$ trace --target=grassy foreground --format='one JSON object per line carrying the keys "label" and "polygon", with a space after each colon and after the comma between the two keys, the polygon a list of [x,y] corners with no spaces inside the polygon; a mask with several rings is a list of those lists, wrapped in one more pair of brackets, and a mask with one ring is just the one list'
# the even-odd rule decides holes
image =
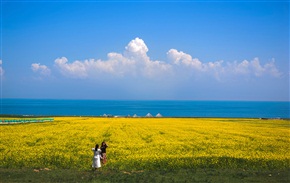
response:
{"label": "grassy foreground", "polygon": [[[0,125],[1,138],[0,147],[1,156],[0,161],[0,168],[1,182],[140,182],[289,182],[290,158],[289,136],[290,132],[290,120],[280,120],[201,118],[98,118],[76,117],[56,117],[54,122],[17,124],[9,125]],[[107,149],[108,163],[96,172],[91,171],[92,148],[96,143],[100,144],[104,139],[110,147]]]}

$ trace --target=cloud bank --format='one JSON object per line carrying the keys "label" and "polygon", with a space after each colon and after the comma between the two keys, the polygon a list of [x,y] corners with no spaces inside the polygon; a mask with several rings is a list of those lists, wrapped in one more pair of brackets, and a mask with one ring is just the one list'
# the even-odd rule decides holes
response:
{"label": "cloud bank", "polygon": [[[257,57],[249,61],[248,60],[229,62],[220,61],[208,62],[203,62],[197,58],[193,58],[191,55],[175,49],[170,49],[167,53],[167,61],[152,60],[147,54],[149,50],[144,41],[138,37],[129,42],[122,54],[113,52],[107,54],[107,60],[96,59],[78,60],[71,62],[70,63],[66,57],[57,58],[54,62],[55,67],[64,77],[73,78],[100,78],[105,77],[122,78],[127,77],[151,79],[156,79],[172,77],[174,78],[183,77],[193,77],[200,76],[211,77],[217,80],[221,80],[235,76],[260,77],[264,76],[279,77],[283,74],[276,68],[274,59],[266,64],[262,65]],[[34,63],[31,67],[34,72],[38,72],[42,75],[50,75],[51,71],[46,65],[42,65],[39,63]]]}
{"label": "cloud bank", "polygon": [[116,77],[121,77],[130,76],[137,77],[139,76],[148,78],[152,78],[166,75],[170,73],[172,69],[171,65],[161,61],[151,61],[147,54],[148,49],[143,40],[139,38],[136,38],[127,45],[123,54],[116,53],[112,52],[107,54],[107,60],[98,60],[92,59],[81,61],[76,61],[69,63],[66,57],[57,58],[55,61],[55,65],[62,74],[67,77],[78,78],[97,77],[106,75],[110,75]]}

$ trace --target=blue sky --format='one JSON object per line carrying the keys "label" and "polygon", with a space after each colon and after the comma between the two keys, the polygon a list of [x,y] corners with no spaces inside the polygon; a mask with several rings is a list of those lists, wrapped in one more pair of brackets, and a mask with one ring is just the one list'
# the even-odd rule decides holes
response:
{"label": "blue sky", "polygon": [[84,2],[72,1],[1,1],[1,53],[0,58],[1,94],[2,98],[102,99],[181,100],[252,100],[289,101],[289,1],[238,1],[234,2],[218,1],[203,2],[199,1],[146,1],[113,1],[109,2],[99,1],[88,1]]}

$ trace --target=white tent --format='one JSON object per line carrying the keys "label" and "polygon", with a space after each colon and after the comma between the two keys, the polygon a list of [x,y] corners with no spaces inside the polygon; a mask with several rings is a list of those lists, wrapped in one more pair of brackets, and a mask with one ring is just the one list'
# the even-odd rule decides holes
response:
{"label": "white tent", "polygon": [[157,117],[161,117],[163,116],[159,113],[155,116]]}
{"label": "white tent", "polygon": [[154,117],[149,113],[145,116],[148,117]]}
{"label": "white tent", "polygon": [[134,117],[138,117],[135,113],[133,116]]}

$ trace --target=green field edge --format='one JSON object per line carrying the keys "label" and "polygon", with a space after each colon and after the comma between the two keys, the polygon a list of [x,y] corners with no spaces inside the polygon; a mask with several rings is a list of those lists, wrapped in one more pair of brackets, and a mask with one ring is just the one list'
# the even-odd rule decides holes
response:
{"label": "green field edge", "polygon": [[147,170],[143,171],[125,170],[121,171],[110,169],[104,169],[96,171],[89,170],[63,169],[54,170],[46,169],[34,169],[30,168],[14,169],[6,169],[0,168],[0,172],[1,182],[9,183],[10,182],[42,182],[46,183],[51,182],[90,182],[94,183],[105,182],[111,183],[112,182],[213,182],[217,183],[256,182],[266,183],[269,182],[273,183],[277,182],[289,182],[290,178],[290,169],[264,170],[229,169],[223,169],[203,168],[193,169],[163,170],[151,171]]}

